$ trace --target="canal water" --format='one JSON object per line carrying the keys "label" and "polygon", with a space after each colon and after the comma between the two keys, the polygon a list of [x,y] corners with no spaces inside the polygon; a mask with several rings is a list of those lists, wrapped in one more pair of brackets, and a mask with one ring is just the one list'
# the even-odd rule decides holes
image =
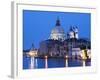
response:
{"label": "canal water", "polygon": [[48,68],[56,68],[69,67],[81,67],[85,65],[86,66],[91,66],[91,61],[90,60],[86,60],[85,63],[86,64],[83,64],[83,60],[81,60],[73,59],[75,60],[69,59],[66,61],[66,59],[62,58],[49,58],[46,60],[43,58],[33,58],[24,56],[23,59],[23,69],[35,69]]}

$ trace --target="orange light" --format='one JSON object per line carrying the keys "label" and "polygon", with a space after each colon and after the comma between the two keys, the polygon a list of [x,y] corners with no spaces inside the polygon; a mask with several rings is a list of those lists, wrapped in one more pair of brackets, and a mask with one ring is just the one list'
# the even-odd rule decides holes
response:
{"label": "orange light", "polygon": [[45,56],[46,60],[48,56]]}

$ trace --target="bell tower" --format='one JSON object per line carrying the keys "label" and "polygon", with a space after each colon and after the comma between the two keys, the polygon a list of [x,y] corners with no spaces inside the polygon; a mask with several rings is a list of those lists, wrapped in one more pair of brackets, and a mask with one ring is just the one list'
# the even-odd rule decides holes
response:
{"label": "bell tower", "polygon": [[79,38],[78,31],[78,27],[76,27],[78,26],[74,27],[75,37],[77,40]]}

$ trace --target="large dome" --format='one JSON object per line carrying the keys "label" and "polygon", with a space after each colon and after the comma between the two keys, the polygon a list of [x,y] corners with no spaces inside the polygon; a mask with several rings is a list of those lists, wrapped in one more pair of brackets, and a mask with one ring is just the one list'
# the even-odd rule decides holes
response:
{"label": "large dome", "polygon": [[60,24],[60,20],[58,19],[56,23],[56,25],[52,30],[50,35],[50,39],[59,40],[65,40],[65,34],[64,30],[61,26]]}
{"label": "large dome", "polygon": [[64,34],[64,29],[61,27],[57,26],[53,28],[51,32],[51,34],[56,34],[54,33],[58,34],[56,33],[60,34],[58,33],[63,34]]}

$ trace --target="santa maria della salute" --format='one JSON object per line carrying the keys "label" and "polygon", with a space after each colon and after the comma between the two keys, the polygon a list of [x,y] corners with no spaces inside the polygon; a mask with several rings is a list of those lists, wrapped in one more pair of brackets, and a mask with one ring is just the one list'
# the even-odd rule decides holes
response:
{"label": "santa maria della salute", "polygon": [[[76,25],[74,26],[70,26],[69,24],[69,30],[67,31],[63,29],[63,26],[62,26],[59,18],[57,18],[55,25],[52,29],[47,39],[45,40],[40,41],[39,44],[39,49],[35,48],[34,43],[33,43],[31,48],[26,50],[23,50],[23,57],[24,55],[23,61],[24,61],[23,65],[27,64],[26,63],[30,65],[30,68],[40,68],[58,67],[63,67],[65,66],[65,62],[66,62],[65,60],[69,61],[72,60],[72,61],[74,60],[87,61],[84,66],[90,66],[91,56],[91,41],[88,39],[84,38],[80,38],[79,35],[79,27],[81,27]],[[39,58],[40,62],[41,62],[42,59],[43,60],[47,60],[46,63],[44,63],[45,61],[42,61],[43,63],[45,65],[41,67],[41,65],[40,66],[35,65],[36,62],[39,62],[37,61],[33,62],[35,59],[38,60]],[[73,64],[69,62],[67,66],[73,66],[71,67],[78,66],[84,65],[82,62],[82,64],[80,63]],[[48,63],[52,60],[54,60],[54,61],[58,60],[57,64],[55,65],[52,63],[51,67]],[[28,63],[26,58],[29,57],[30,59],[30,63]],[[25,66],[22,68],[27,69],[27,67]],[[62,60],[60,64],[59,61],[59,60]],[[63,63],[64,65],[59,65]],[[40,63],[38,63],[40,64],[42,64]]]}
{"label": "santa maria della salute", "polygon": [[[89,52],[90,52],[90,41],[88,39],[80,38],[79,37],[78,27],[74,27],[74,26],[69,27],[69,31],[67,32],[66,33],[61,25],[59,18],[58,18],[56,22],[56,23],[55,27],[51,30],[51,35],[50,33],[49,39],[45,40],[40,42],[40,45],[38,54],[39,56],[48,55],[50,57],[58,57],[56,56],[61,57],[68,55],[66,56],[77,58],[81,58],[81,54],[82,55],[80,51],[83,50],[89,50]],[[87,54],[84,55],[86,55],[85,58],[89,58],[90,57],[90,53],[85,53]]]}

